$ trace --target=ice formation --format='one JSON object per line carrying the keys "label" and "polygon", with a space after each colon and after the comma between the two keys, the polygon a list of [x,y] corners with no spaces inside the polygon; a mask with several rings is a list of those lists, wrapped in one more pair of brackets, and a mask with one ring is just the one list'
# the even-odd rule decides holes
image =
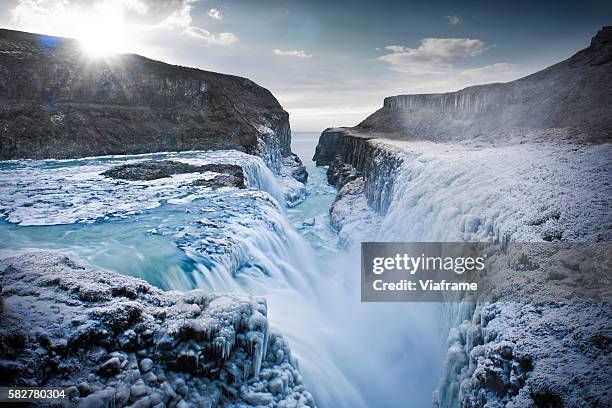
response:
{"label": "ice formation", "polygon": [[72,160],[20,161],[8,161],[0,164],[0,211],[9,222],[24,225],[45,225],[95,222],[96,220],[125,217],[138,212],[157,207],[165,203],[185,202],[215,194],[211,190],[194,186],[193,182],[205,176],[199,173],[176,174],[170,178],[142,181],[124,181],[105,177],[101,174],[116,165],[149,160],[174,160],[198,166],[213,163],[239,164],[243,169],[247,187],[266,192],[279,203],[284,203],[286,196],[300,196],[305,187],[300,183],[298,187],[291,181],[281,177],[281,183],[288,186],[287,191],[280,187],[276,177],[259,158],[236,151],[213,151],[209,152],[152,154],[133,156],[117,156]]}
{"label": "ice formation", "polygon": [[[487,241],[503,243],[511,242],[610,241],[608,197],[612,176],[612,146],[608,144],[570,144],[538,140],[483,146],[475,142],[451,143],[355,138],[342,153],[344,162],[353,167],[361,176],[343,185],[332,208],[331,216],[346,245],[364,240],[429,241]],[[529,302],[530,297],[520,292],[525,274],[504,274],[508,282],[495,304],[449,304],[444,312],[450,330],[444,376],[434,396],[434,404],[441,407],[468,406],[472,407],[579,406],[586,400],[597,406],[605,406],[612,398],[607,359],[612,311],[607,304],[579,303]],[[543,337],[548,345],[542,348]]]}
{"label": "ice formation", "polygon": [[[396,161],[380,160],[381,165],[373,165],[365,176],[344,186],[331,213],[338,224],[350,226],[358,223],[358,219],[372,210],[385,217],[383,221],[374,222],[370,233],[378,234],[379,239],[397,237],[404,240],[449,241],[483,241],[508,240],[523,241],[562,240],[573,241],[611,239],[609,231],[603,221],[609,213],[606,203],[607,186],[612,182],[612,176],[607,170],[612,164],[612,148],[609,144],[597,145],[561,145],[543,142],[494,147],[486,147],[463,144],[371,140],[366,143],[377,147],[371,161],[377,160],[379,150],[387,157],[392,150]],[[348,200],[353,200],[358,209],[347,211]],[[385,172],[385,168],[393,168],[393,173]],[[381,185],[392,186],[385,190]]]}
{"label": "ice formation", "polygon": [[182,407],[195,406],[241,406],[315,407],[313,397],[305,389],[295,361],[283,337],[268,328],[266,300],[243,294],[214,294],[197,290],[186,292],[164,292],[140,280],[82,266],[62,255],[51,253],[37,253],[2,260],[2,322],[0,336],[3,346],[0,355],[1,384],[6,385],[66,387],[71,401],[85,407],[112,406]]}

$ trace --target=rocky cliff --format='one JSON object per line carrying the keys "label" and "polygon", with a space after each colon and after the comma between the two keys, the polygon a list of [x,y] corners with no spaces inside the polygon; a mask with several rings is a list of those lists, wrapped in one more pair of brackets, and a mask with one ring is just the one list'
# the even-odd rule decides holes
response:
{"label": "rocky cliff", "polygon": [[612,54],[612,26],[602,28],[592,39],[590,46],[580,51],[568,59],[536,73],[512,82],[480,85],[449,93],[392,96],[385,99],[383,107],[353,128],[326,129],[321,136],[314,159],[320,165],[331,164],[337,154],[341,154],[341,139],[343,134],[358,135],[367,138],[387,138],[399,140],[425,140],[438,141],[477,140],[498,144],[538,138],[593,143],[611,142],[612,138],[612,106],[609,102],[612,96]]}
{"label": "rocky cliff", "polygon": [[290,128],[287,114],[271,93],[248,79],[162,63],[136,55],[118,55],[103,59],[92,59],[85,56],[75,40],[0,29],[0,159],[33,158],[71,158],[88,156],[188,150],[235,149],[262,156],[271,168],[278,169],[282,158],[290,156]]}
{"label": "rocky cliff", "polygon": [[612,137],[612,125],[609,118],[612,114],[612,108],[609,103],[612,98],[612,87],[605,84],[612,83],[612,26],[601,29],[592,40],[589,47],[580,51],[568,59],[536,73],[512,82],[474,86],[455,92],[439,94],[402,95],[385,98],[383,107],[360,123],[357,127],[369,130],[398,133],[400,138],[409,138],[435,140],[453,140],[480,137],[491,139],[510,138],[517,133],[552,128],[565,129],[568,137],[574,140],[593,141],[610,141]]}

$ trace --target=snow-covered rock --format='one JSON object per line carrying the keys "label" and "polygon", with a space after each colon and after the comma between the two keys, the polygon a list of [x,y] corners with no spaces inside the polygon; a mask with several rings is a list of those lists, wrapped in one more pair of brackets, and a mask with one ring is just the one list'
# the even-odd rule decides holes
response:
{"label": "snow-covered rock", "polygon": [[509,295],[508,301],[477,305],[471,320],[462,323],[450,331],[445,375],[435,397],[436,405],[442,407],[581,407],[606,407],[612,400],[612,306],[608,303],[583,302],[573,303],[524,303],[512,302]]}
{"label": "snow-covered rock", "polygon": [[243,406],[314,407],[312,396],[304,388],[297,366],[283,337],[268,328],[266,300],[242,294],[214,294],[196,290],[184,293],[162,291],[138,279],[84,267],[62,255],[53,253],[34,253],[2,260],[2,309],[0,317],[0,383],[5,386],[50,386],[67,387],[71,401],[87,406]]}

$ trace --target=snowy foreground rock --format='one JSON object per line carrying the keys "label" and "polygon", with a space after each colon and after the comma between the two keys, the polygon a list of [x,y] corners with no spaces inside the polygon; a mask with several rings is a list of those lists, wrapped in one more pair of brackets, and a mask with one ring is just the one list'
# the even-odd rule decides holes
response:
{"label": "snowy foreground rock", "polygon": [[0,382],[4,385],[69,387],[70,400],[86,407],[110,406],[159,407],[269,406],[286,407],[314,407],[312,396],[305,389],[295,361],[283,337],[269,329],[265,300],[242,294],[212,294],[197,290],[184,293],[162,291],[138,279],[84,267],[62,255],[53,253],[34,253],[2,260],[2,301],[0,335]]}
{"label": "snowy foreground rock", "polygon": [[436,399],[439,406],[488,407],[609,407],[612,400],[612,305],[608,303],[543,303],[527,304],[512,302],[510,296],[507,301],[479,305],[475,308],[472,318],[451,329],[448,340],[448,350],[446,374],[441,383]]}

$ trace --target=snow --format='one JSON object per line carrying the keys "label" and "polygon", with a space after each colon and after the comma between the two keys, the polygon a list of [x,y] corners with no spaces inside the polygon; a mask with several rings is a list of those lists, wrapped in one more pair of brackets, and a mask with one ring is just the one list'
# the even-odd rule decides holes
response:
{"label": "snow", "polygon": [[264,300],[244,294],[214,294],[196,290],[185,293],[161,291],[140,280],[110,272],[90,269],[58,254],[41,252],[3,260],[3,314],[11,317],[11,324],[0,327],[2,339],[15,335],[26,340],[11,344],[12,355],[3,355],[2,366],[16,368],[21,382],[30,386],[64,386],[73,404],[87,406],[151,406],[154,400],[159,404],[173,406],[195,405],[241,407],[252,402],[254,393],[268,393],[274,405],[289,407],[315,407],[313,398],[305,388],[286,341],[277,333],[269,328]]}
{"label": "snow", "polygon": [[0,166],[0,213],[8,222],[23,225],[50,225],[80,223],[91,223],[101,219],[126,217],[135,213],[158,207],[164,203],[181,204],[206,197],[216,192],[190,185],[193,181],[203,178],[207,179],[215,176],[212,172],[180,174],[167,178],[148,181],[126,181],[107,178],[100,174],[116,165],[152,159],[171,159],[195,165],[214,163],[242,165],[248,187],[267,192],[282,205],[285,201],[285,195],[294,195],[299,187],[283,181],[288,190],[287,194],[278,184],[275,177],[260,158],[235,151],[212,151],[204,152],[173,153],[74,160],[18,161],[3,162]]}
{"label": "snow", "polygon": [[[393,196],[380,227],[375,222],[370,232],[380,240],[384,238],[411,241],[491,241],[499,240],[536,241],[560,239],[570,241],[611,239],[605,220],[611,218],[608,203],[612,174],[608,171],[612,166],[612,145],[562,145],[543,142],[491,147],[479,147],[467,144],[371,140],[382,149],[392,148],[401,152],[402,165],[393,179]],[[347,212],[343,206],[358,206],[352,213],[355,218],[344,222],[348,226],[364,213],[363,204],[353,198],[354,205],[340,199],[334,206],[334,211]]]}
{"label": "snow", "polygon": [[[592,242],[612,240],[610,226],[612,215],[609,207],[612,179],[612,144],[573,144],[540,138],[533,140],[523,137],[520,143],[507,139],[503,143],[480,145],[476,142],[456,143],[438,143],[418,141],[369,140],[374,147],[366,159],[376,163],[363,177],[347,184],[341,189],[330,214],[346,243],[354,243],[364,240],[393,241],[487,241],[503,243],[522,242],[530,243],[551,241]],[[612,311],[607,303],[582,302],[558,303],[559,295],[573,293],[573,287],[564,281],[546,302],[534,301],[527,291],[534,284],[539,287],[557,278],[560,268],[550,275],[548,269],[557,267],[551,264],[528,275],[519,270],[502,272],[498,301],[490,304],[455,303],[447,305],[445,311],[450,329],[444,376],[434,396],[434,405],[442,407],[469,406],[511,407],[538,406],[578,406],[587,401],[601,407],[611,400],[609,349],[601,343],[608,340]],[[393,164],[376,159],[391,151],[396,160]],[[385,183],[393,184],[391,200],[383,196]],[[365,216],[372,220],[368,225],[358,221]],[[389,168],[397,168],[396,173],[389,176]]]}

